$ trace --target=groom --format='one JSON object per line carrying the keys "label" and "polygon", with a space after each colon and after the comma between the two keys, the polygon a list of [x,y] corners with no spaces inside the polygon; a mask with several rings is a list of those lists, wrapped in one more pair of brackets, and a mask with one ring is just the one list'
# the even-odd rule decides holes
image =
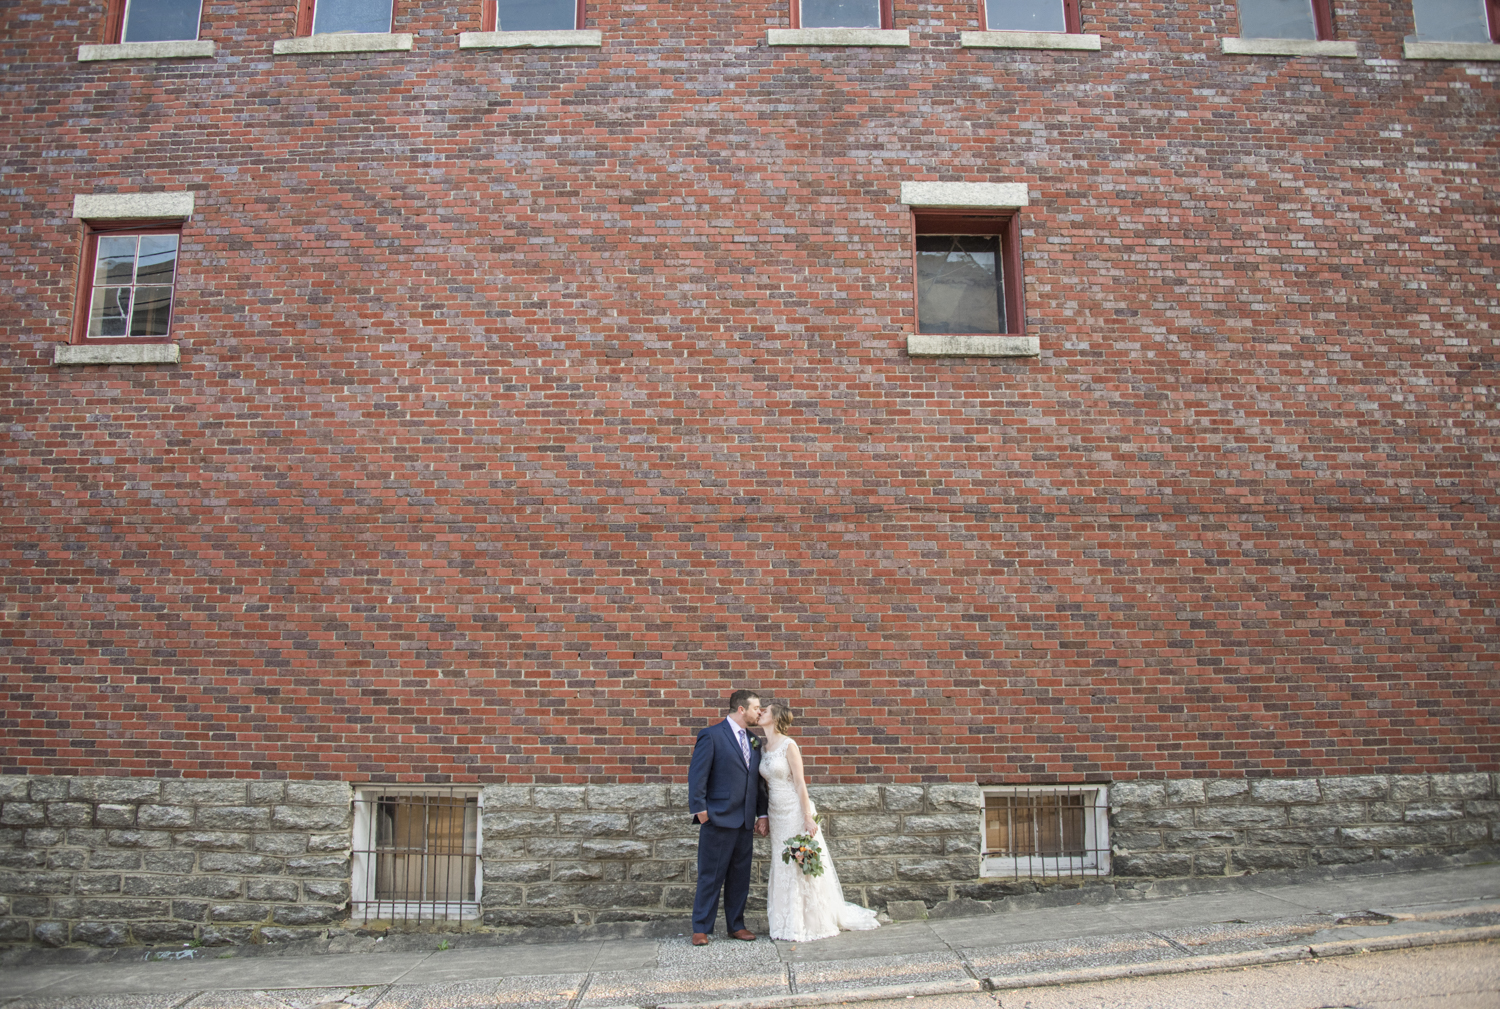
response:
{"label": "groom", "polygon": [[698,732],[689,770],[689,807],[694,820],[700,824],[698,852],[698,878],[693,913],[692,945],[707,946],[716,916],[721,888],[724,896],[726,924],[731,937],[750,942],[757,937],[745,927],[744,916],[749,890],[753,849],[753,834],[768,835],[768,788],[759,774],[760,742],[745,731],[760,718],[761,702],[755,691],[739,690],[731,694],[727,718]]}

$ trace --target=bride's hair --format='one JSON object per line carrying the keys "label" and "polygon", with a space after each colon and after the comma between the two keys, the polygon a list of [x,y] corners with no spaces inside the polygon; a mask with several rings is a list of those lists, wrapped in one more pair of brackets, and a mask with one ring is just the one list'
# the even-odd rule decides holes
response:
{"label": "bride's hair", "polygon": [[767,705],[773,713],[774,725],[777,732],[785,734],[793,723],[794,717],[792,710],[785,704],[780,702],[772,702]]}

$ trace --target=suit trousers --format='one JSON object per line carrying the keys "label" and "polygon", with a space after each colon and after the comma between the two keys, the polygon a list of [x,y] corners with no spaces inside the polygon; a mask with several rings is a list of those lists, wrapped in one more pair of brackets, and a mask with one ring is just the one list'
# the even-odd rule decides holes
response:
{"label": "suit trousers", "polygon": [[731,933],[745,928],[744,915],[748,898],[752,867],[754,834],[752,827],[724,828],[709,823],[700,825],[698,852],[698,884],[694,902],[693,931],[710,935],[716,917],[721,888],[723,892],[727,928]]}

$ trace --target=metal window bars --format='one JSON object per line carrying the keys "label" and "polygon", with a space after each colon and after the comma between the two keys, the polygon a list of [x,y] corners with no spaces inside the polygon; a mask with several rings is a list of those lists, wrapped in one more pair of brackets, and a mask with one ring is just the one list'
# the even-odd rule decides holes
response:
{"label": "metal window bars", "polygon": [[479,800],[475,790],[456,787],[411,789],[392,785],[356,789],[352,859],[355,918],[410,922],[471,920],[479,918],[479,901],[482,884],[479,850]]}
{"label": "metal window bars", "polygon": [[988,877],[1037,878],[1059,878],[1108,875],[1110,871],[1107,794],[1103,786],[1077,787],[1009,786],[986,788],[983,815],[983,875]]}

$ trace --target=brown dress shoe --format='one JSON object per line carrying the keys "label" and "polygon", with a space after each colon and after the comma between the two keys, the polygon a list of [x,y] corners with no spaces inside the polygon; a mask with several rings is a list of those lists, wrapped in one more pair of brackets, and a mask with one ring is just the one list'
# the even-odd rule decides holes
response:
{"label": "brown dress shoe", "polygon": [[756,936],[746,928],[730,933],[732,938],[743,941],[755,941]]}
{"label": "brown dress shoe", "polygon": [[710,941],[708,935],[704,933],[695,933],[692,934],[691,941],[693,946],[704,946],[708,945]]}

